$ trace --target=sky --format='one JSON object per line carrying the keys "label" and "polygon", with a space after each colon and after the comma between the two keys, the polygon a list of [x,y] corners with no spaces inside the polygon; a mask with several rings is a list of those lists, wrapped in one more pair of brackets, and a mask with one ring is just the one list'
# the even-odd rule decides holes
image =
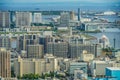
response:
{"label": "sky", "polygon": [[0,0],[0,3],[35,3],[48,2],[72,2],[70,1],[77,2],[87,2],[100,3],[108,3],[106,2],[111,3],[115,3],[113,2],[118,3],[120,3],[120,0]]}
{"label": "sky", "polygon": [[57,7],[58,5],[59,9],[62,9],[67,8],[67,9],[71,7],[72,8],[77,8],[83,6],[106,6],[103,8],[108,7],[106,8],[111,8],[111,6],[117,6],[117,10],[120,6],[120,0],[0,0],[0,10],[5,9],[9,9],[7,10],[15,8],[17,9],[18,7],[18,9],[21,8],[19,9],[26,8],[35,8],[48,9],[52,9],[56,8],[57,9],[56,5]]}

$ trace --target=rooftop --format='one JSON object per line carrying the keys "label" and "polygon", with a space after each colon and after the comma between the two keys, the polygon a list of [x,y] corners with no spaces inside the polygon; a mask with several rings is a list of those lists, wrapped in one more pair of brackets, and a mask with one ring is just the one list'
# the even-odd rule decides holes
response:
{"label": "rooftop", "polygon": [[118,67],[107,67],[107,69],[112,70],[120,70],[120,68]]}

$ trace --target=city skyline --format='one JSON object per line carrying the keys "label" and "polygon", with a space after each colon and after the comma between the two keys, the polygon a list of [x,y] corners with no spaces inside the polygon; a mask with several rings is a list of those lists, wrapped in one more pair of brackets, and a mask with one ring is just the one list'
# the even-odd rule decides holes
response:
{"label": "city skyline", "polygon": [[[120,35],[120,0],[51,0],[53,1],[45,0],[0,0],[0,80],[94,80],[110,80],[114,78],[114,80],[120,80]],[[113,74],[107,74],[111,72]]]}

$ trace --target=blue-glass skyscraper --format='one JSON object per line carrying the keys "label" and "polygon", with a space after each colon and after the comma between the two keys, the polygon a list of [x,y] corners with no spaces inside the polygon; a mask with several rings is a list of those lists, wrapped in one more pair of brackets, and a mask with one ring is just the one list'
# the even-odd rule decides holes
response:
{"label": "blue-glass skyscraper", "polygon": [[80,21],[80,14],[81,16],[80,12],[80,8],[78,8],[78,21]]}

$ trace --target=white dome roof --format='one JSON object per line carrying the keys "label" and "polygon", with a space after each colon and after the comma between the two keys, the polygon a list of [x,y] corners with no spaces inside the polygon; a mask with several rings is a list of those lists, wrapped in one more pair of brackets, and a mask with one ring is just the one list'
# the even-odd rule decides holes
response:
{"label": "white dome roof", "polygon": [[104,35],[100,38],[103,40],[108,40],[107,36]]}
{"label": "white dome roof", "polygon": [[107,11],[102,14],[107,15],[112,15],[117,14],[115,12],[111,11]]}

